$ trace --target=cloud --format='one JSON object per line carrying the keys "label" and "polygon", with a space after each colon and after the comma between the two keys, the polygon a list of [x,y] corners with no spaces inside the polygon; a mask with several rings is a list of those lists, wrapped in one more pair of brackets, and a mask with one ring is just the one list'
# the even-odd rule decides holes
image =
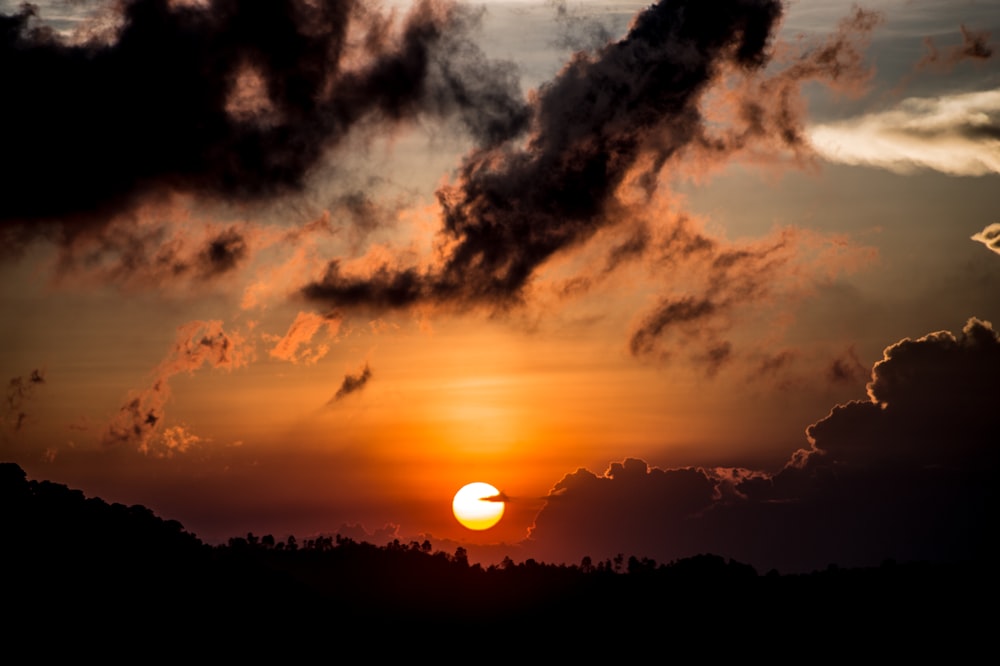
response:
{"label": "cloud", "polygon": [[247,255],[247,244],[242,234],[234,228],[230,227],[211,238],[198,255],[199,262],[198,271],[203,276],[210,277],[228,272],[234,269]]}
{"label": "cloud", "polygon": [[339,261],[332,261],[321,279],[303,288],[307,298],[335,306],[371,305],[382,308],[398,308],[424,302],[505,307],[517,303],[536,269],[559,251],[578,246],[615,221],[616,193],[637,167],[657,173],[671,156],[698,136],[700,124],[699,101],[724,62],[748,69],[759,68],[766,62],[766,47],[782,8],[778,2],[733,0],[710,11],[693,2],[657,3],[636,16],[628,35],[590,55],[578,53],[553,80],[542,86],[534,98],[528,139],[481,146],[466,157],[455,182],[437,191],[442,211],[441,258],[431,270],[385,264],[363,275],[346,275]]}
{"label": "cloud", "polygon": [[697,548],[696,535],[686,533],[685,527],[713,502],[716,484],[703,471],[695,469],[679,469],[663,470],[649,467],[645,461],[629,458],[620,463],[612,463],[602,475],[596,475],[583,468],[565,476],[553,488],[550,494],[559,498],[548,502],[538,515],[528,537],[529,547],[548,560],[577,561],[584,555],[604,559],[622,553],[639,556],[663,556],[663,543],[669,543],[678,552]]}
{"label": "cloud", "polygon": [[[5,64],[0,124],[4,129],[4,158],[0,172],[5,188],[0,214],[8,238],[20,241],[35,235],[69,239],[88,226],[98,226],[141,203],[179,191],[201,198],[255,202],[301,191],[313,169],[352,132],[363,127],[387,127],[426,114],[453,116],[484,145],[520,131],[526,118],[511,65],[488,61],[468,34],[476,25],[476,13],[449,2],[418,1],[401,19],[355,0],[240,2],[236,0],[207,0],[198,4],[142,0],[115,2],[114,30],[68,42],[39,23],[37,9],[27,4],[13,14],[0,14],[0,58]],[[235,246],[222,243],[219,256],[224,267]]]}
{"label": "cloud", "polygon": [[707,236],[682,215],[672,229],[660,233],[652,243],[650,252],[660,291],[653,304],[640,314],[630,332],[629,350],[634,356],[668,359],[682,346],[694,346],[694,360],[701,361],[710,376],[739,356],[739,352],[726,337],[738,320],[744,324],[754,319],[773,315],[768,305],[779,301],[785,304],[808,295],[816,287],[840,273],[854,270],[872,260],[875,254],[873,249],[855,246],[846,239],[817,234],[794,228],[779,229],[763,239],[737,244]]}
{"label": "cloud", "polygon": [[5,397],[3,416],[1,423],[15,433],[20,431],[28,417],[26,410],[26,403],[32,399],[37,388],[45,383],[44,370],[34,369],[26,376],[16,376],[9,380]]}
{"label": "cloud", "polygon": [[989,249],[996,253],[1000,254],[1000,223],[992,223],[979,232],[973,235],[970,239],[983,243]]}
{"label": "cloud", "polygon": [[791,154],[798,163],[806,163],[814,155],[805,133],[806,104],[802,91],[806,83],[819,83],[842,94],[857,96],[866,90],[875,70],[867,64],[865,53],[872,33],[883,20],[882,14],[855,6],[849,15],[840,21],[832,33],[818,41],[801,38],[794,44],[778,43],[774,62],[766,69],[746,74],[738,70],[727,69],[709,96],[710,103],[704,105],[707,121],[700,127],[700,136],[686,150],[688,157],[685,163],[688,171],[695,176],[737,155],[749,160],[770,163]]}
{"label": "cloud", "polygon": [[[682,228],[692,246],[667,240],[684,226],[677,213],[658,215],[661,175],[681,177],[753,150],[804,153],[802,86],[812,80],[850,91],[868,80],[863,48],[880,15],[856,9],[828,37],[791,49],[773,44],[783,5],[777,0],[729,0],[709,11],[692,0],[656,3],[637,15],[624,38],[611,42],[555,4],[562,21],[606,39],[602,47],[573,55],[558,75],[523,100],[513,65],[487,59],[471,37],[481,13],[444,2],[419,2],[402,18],[351,0],[244,3],[216,0],[190,5],[124,0],[116,29],[100,38],[66,43],[38,28],[29,9],[8,17],[7,49],[16,54],[14,89],[48,79],[41,94],[0,110],[29,130],[57,106],[79,108],[78,115],[46,123],[31,146],[14,145],[30,172],[47,169],[47,187],[61,192],[50,198],[17,186],[23,170],[10,176],[19,195],[0,206],[11,248],[35,233],[61,240],[59,268],[66,281],[83,276],[124,287],[217,284],[278,251],[279,233],[247,223],[206,223],[199,233],[176,201],[228,200],[247,205],[300,192],[324,160],[333,159],[350,132],[379,130],[427,115],[452,118],[476,141],[451,182],[438,189],[437,233],[430,252],[374,246],[360,260],[338,255],[317,271],[313,232],[285,241],[307,245],[245,287],[242,306],[258,309],[297,279],[302,295],[325,310],[389,310],[423,306],[501,311],[527,302],[545,264],[599,239],[609,241],[598,263],[563,286],[564,297],[578,296],[627,265],[651,258],[661,292],[633,329],[629,345],[634,354],[663,356],[670,342],[703,340],[692,356],[714,373],[739,355],[726,335],[734,311],[776,293],[770,282],[801,269],[799,237],[783,231],[761,242],[738,246]],[[328,202],[348,228],[352,255],[387,215],[364,188],[342,192]],[[92,184],[85,159],[99,150],[113,167]],[[121,85],[119,79],[139,70],[141,85]],[[158,127],[155,132],[132,126],[138,119]],[[681,267],[699,276],[693,289]],[[717,117],[720,107],[733,111],[725,123]],[[323,231],[337,233],[326,215]],[[98,147],[88,137],[107,134]]]}
{"label": "cloud", "polygon": [[823,158],[832,162],[879,167],[903,174],[912,173],[921,169],[931,169],[954,175],[975,176],[1000,173],[1000,89],[929,98],[910,98],[902,101],[895,108],[833,123],[814,125],[808,131],[809,140]]}
{"label": "cloud", "polygon": [[993,57],[994,49],[988,44],[991,36],[989,32],[969,30],[965,25],[961,25],[960,30],[962,37],[962,43],[943,50],[938,49],[930,36],[923,41],[928,50],[928,54],[917,63],[916,69],[937,68],[948,72],[957,64],[965,60],[984,61]]}
{"label": "cloud", "polygon": [[527,556],[574,562],[586,554],[601,560],[622,553],[666,561],[710,551],[767,569],[807,571],[835,562],[842,565],[876,565],[885,559],[962,561],[988,555],[993,539],[998,509],[994,475],[1000,455],[995,444],[995,406],[1000,398],[1000,337],[988,322],[971,318],[959,334],[943,331],[889,345],[872,370],[867,399],[840,404],[806,431],[811,447],[791,453],[787,465],[777,472],[731,468],[656,469],[635,458],[612,464],[602,476],[580,469],[557,482],[523,545]]}
{"label": "cloud", "polygon": [[320,315],[316,313],[300,311],[284,336],[269,336],[277,343],[269,352],[269,356],[282,360],[309,365],[316,363],[329,352],[329,345],[321,344],[314,348],[309,346],[313,338],[320,330],[325,328],[328,337],[335,337],[343,320],[335,314]]}
{"label": "cloud", "polygon": [[[703,348],[693,355],[715,373],[734,353],[724,336],[734,310],[778,292],[770,282],[804,270],[805,236],[785,229],[762,241],[738,246],[696,231],[685,216],[669,210],[658,184],[661,174],[680,176],[759,145],[771,149],[808,151],[801,129],[804,110],[796,102],[805,82],[822,81],[845,90],[854,89],[869,78],[862,50],[880,17],[858,9],[840,24],[835,34],[790,55],[776,71],[765,70],[782,5],[768,0],[732,0],[709,11],[692,2],[660,2],[637,14],[627,35],[594,51],[576,53],[555,78],[540,87],[531,100],[532,117],[528,136],[474,149],[466,157],[454,181],[437,190],[441,219],[434,257],[425,265],[417,265],[398,255],[353,267],[341,259],[331,259],[322,275],[301,290],[306,299],[334,308],[390,310],[428,304],[460,310],[482,307],[495,313],[528,303],[547,263],[570,254],[585,255],[598,238],[605,249],[596,262],[574,277],[560,281],[553,290],[560,299],[579,296],[627,264],[650,258],[662,290],[658,302],[642,315],[631,333],[629,348],[635,356],[664,355],[668,339],[703,340]],[[720,98],[712,95],[735,77],[736,89],[720,97],[736,111],[723,133],[713,114]]]}
{"label": "cloud", "polygon": [[157,435],[143,439],[138,449],[143,454],[157,458],[171,458],[175,456],[184,454],[201,444],[210,441],[191,433],[183,424],[166,428]]}
{"label": "cloud", "polygon": [[791,350],[784,350],[771,354],[767,354],[761,359],[754,372],[753,376],[759,377],[772,376],[776,375],[791,364],[796,358],[796,353]]}
{"label": "cloud", "polygon": [[557,36],[554,42],[556,46],[577,51],[581,51],[601,48],[613,38],[606,25],[595,17],[581,14],[578,6],[574,11],[570,11],[565,0],[551,0],[550,4],[556,12],[556,20],[558,28]]}
{"label": "cloud", "polygon": [[132,446],[144,453],[164,457],[185,451],[200,440],[178,426],[158,436],[159,429],[165,415],[165,407],[171,396],[169,381],[172,376],[183,372],[192,373],[204,366],[232,370],[247,365],[253,358],[253,349],[239,333],[224,331],[221,320],[189,322],[179,327],[175,342],[169,353],[153,372],[153,378],[149,387],[139,391],[133,391],[106,428],[102,438],[106,446]]}
{"label": "cloud", "polygon": [[347,374],[344,378],[334,397],[330,400],[329,405],[340,400],[350,394],[357,392],[364,388],[373,375],[368,364],[366,363],[361,372],[355,375]]}
{"label": "cloud", "polygon": [[716,370],[732,351],[728,343],[717,339],[724,317],[733,309],[759,300],[769,293],[773,281],[782,268],[796,257],[795,231],[786,230],[773,240],[740,248],[723,245],[692,230],[678,226],[665,244],[660,247],[661,261],[669,261],[689,269],[689,279],[683,291],[662,296],[659,303],[645,314],[631,333],[629,347],[632,354],[638,356],[652,354],[661,348],[669,332],[676,330],[689,338],[704,337],[706,356]]}
{"label": "cloud", "polygon": [[178,202],[165,202],[157,205],[142,206],[101,226],[77,234],[59,246],[55,262],[55,282],[65,285],[109,284],[123,291],[154,289],[166,292],[172,289],[183,291],[216,283],[246,265],[254,253],[267,246],[268,242],[261,230],[246,223],[219,223],[192,219]]}
{"label": "cloud", "polygon": [[853,346],[847,349],[845,354],[833,360],[830,364],[827,370],[827,378],[830,383],[852,383],[859,382],[868,376],[868,370],[861,362]]}
{"label": "cloud", "polygon": [[362,523],[343,523],[336,529],[335,534],[342,538],[351,539],[358,542],[366,542],[377,545],[383,545],[391,542],[395,539],[400,538],[399,529],[399,525],[392,523],[388,523],[369,532]]}
{"label": "cloud", "polygon": [[867,389],[869,400],[840,405],[827,417],[810,426],[806,431],[812,446],[810,457],[817,455],[828,463],[859,464],[881,463],[930,465],[941,464],[968,466],[985,457],[996,457],[996,452],[983,447],[993,429],[991,410],[997,397],[996,378],[1000,368],[1000,341],[990,323],[971,318],[958,336],[946,330],[932,333],[914,340],[904,339],[886,348],[882,359],[874,365]]}

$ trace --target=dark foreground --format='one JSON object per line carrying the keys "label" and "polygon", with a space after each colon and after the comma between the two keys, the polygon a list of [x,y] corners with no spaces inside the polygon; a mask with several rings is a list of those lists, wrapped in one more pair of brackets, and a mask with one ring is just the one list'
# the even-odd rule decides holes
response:
{"label": "dark foreground", "polygon": [[468,562],[463,551],[433,553],[429,543],[375,545],[331,537],[299,542],[247,535],[218,548],[203,544],[176,521],[162,520],[144,507],[110,504],[55,483],[28,481],[18,465],[0,463],[0,551],[3,569],[3,639],[6,653],[38,659],[92,656],[137,662],[173,657],[268,657],[287,662],[319,657],[325,662],[448,659],[494,662],[511,658],[571,658],[605,656],[620,662],[641,660],[715,663],[725,656],[811,663],[846,657],[897,661],[906,655],[968,663],[991,644],[997,621],[995,568],[987,563],[886,563],[867,569],[829,569],[806,575],[759,574],[752,567],[708,554],[664,564],[632,558],[568,566],[529,561],[485,568]]}

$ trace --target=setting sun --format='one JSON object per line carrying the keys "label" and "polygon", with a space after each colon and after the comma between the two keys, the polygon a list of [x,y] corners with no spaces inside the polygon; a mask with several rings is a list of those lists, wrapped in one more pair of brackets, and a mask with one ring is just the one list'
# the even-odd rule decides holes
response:
{"label": "setting sun", "polygon": [[490,484],[479,482],[475,482],[463,486],[455,495],[452,504],[453,511],[456,518],[462,525],[472,530],[485,530],[495,526],[503,516],[505,504],[502,500],[489,499],[500,495],[499,490]]}

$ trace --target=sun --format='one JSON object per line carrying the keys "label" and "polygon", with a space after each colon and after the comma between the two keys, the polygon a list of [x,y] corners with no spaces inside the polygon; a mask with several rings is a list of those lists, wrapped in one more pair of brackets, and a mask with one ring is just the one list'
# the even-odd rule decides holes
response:
{"label": "sun", "polygon": [[459,523],[471,530],[485,530],[494,526],[503,516],[505,506],[503,501],[485,499],[500,496],[500,491],[489,483],[475,482],[464,486],[455,494],[452,504],[454,514]]}

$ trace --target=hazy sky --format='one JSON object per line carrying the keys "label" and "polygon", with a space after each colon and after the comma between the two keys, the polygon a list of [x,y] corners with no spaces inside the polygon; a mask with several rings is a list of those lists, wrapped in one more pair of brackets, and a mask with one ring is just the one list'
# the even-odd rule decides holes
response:
{"label": "hazy sky", "polygon": [[[997,457],[987,446],[999,351],[991,322],[1000,320],[1000,139],[1000,8],[989,2],[723,2],[618,2],[353,3],[349,0],[123,2],[39,2],[33,14],[1,1],[0,141],[0,377],[9,380],[0,426],[0,457],[22,464],[31,478],[58,480],[110,501],[143,504],[212,542],[250,531],[285,536],[336,532],[463,543],[488,558],[507,551],[549,560],[631,553],[668,559],[710,550],[765,566],[806,567],[892,556],[960,556],[972,551],[997,501],[977,471]],[[510,498],[501,524],[480,534],[463,529],[450,514],[452,494],[471,481],[489,481]],[[922,527],[908,510],[936,507]]]}

